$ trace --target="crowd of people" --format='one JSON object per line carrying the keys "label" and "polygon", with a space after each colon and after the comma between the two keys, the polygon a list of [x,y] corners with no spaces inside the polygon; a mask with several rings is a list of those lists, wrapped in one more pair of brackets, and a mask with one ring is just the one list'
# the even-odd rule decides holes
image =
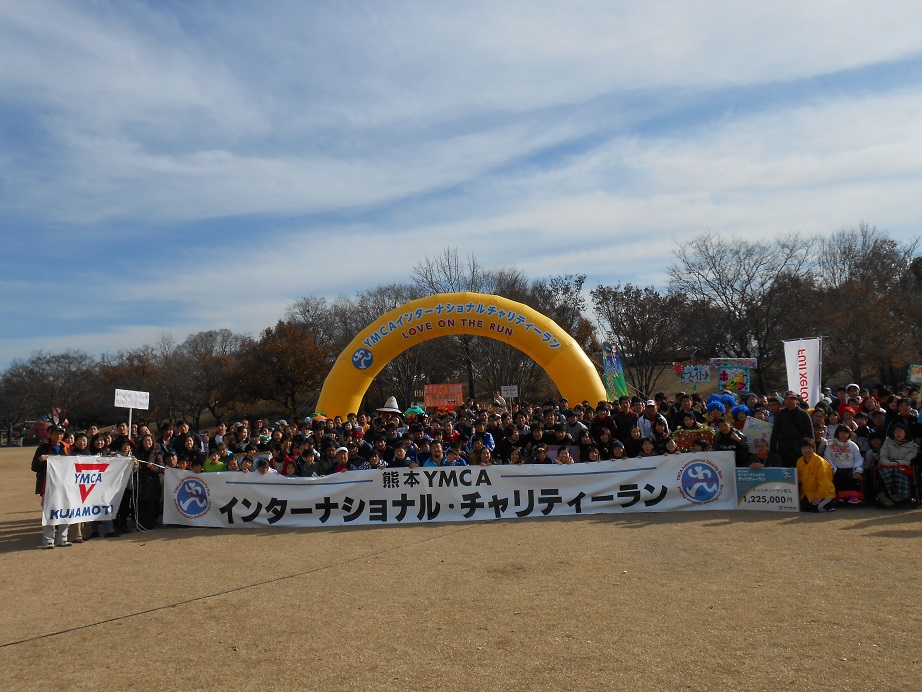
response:
{"label": "crowd of people", "polygon": [[[695,393],[678,393],[672,399],[659,392],[651,399],[624,396],[613,402],[548,401],[539,406],[524,404],[509,407],[499,395],[488,405],[473,404],[430,415],[416,406],[402,413],[394,397],[370,414],[362,412],[332,417],[315,414],[298,423],[265,419],[219,422],[211,429],[191,430],[187,421],[163,422],[156,429],[119,420],[111,430],[102,431],[94,426],[76,434],[54,425],[33,457],[37,494],[44,495],[46,465],[54,455],[131,455],[138,470],[115,518],[92,525],[86,538],[77,524],[75,543],[102,535],[112,537],[131,530],[133,522],[143,529],[155,528],[162,505],[162,478],[166,468],[186,469],[198,473],[227,472],[274,474],[285,477],[317,477],[341,472],[392,468],[514,464],[574,464],[704,451],[732,451],[738,466],[756,469],[777,466],[798,468],[802,509],[830,512],[840,500],[857,504],[872,499],[887,508],[910,499],[922,435],[919,422],[920,396],[918,388],[906,386],[895,392],[881,385],[868,390],[851,383],[834,393],[828,388],[812,409],[794,392],[744,395],[716,394],[706,399]],[[66,528],[45,527],[43,546],[70,545]],[[747,439],[744,429],[749,418],[772,424],[770,436]]]}

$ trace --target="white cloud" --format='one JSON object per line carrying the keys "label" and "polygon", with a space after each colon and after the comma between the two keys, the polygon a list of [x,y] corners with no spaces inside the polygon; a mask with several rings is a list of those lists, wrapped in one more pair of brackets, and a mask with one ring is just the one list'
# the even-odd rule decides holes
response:
{"label": "white cloud", "polygon": [[[759,238],[795,231],[813,235],[867,220],[904,238],[921,226],[917,200],[922,174],[922,95],[917,88],[803,92],[772,104],[760,87],[903,59],[917,59],[922,51],[922,4],[907,2],[868,8],[864,2],[697,3],[649,2],[388,3],[239,5],[183,5],[176,16],[159,4],[8,3],[0,6],[0,105],[34,127],[31,143],[0,127],[0,213],[15,212],[32,238],[50,227],[76,245],[116,231],[150,243],[153,265],[139,257],[128,285],[97,276],[67,288],[68,298],[100,333],[40,341],[43,348],[81,347],[96,353],[151,342],[165,328],[181,340],[188,332],[221,327],[252,333],[274,322],[296,296],[349,294],[380,283],[406,280],[414,263],[449,246],[472,252],[487,266],[519,265],[530,277],[582,271],[605,280],[662,284],[673,245],[705,230]],[[169,272],[158,263],[157,235],[183,233],[195,249],[195,220],[251,218],[246,239],[228,232],[206,255],[170,241]],[[694,100],[732,87],[748,109],[708,112],[693,126],[670,98]],[[150,315],[150,327],[109,326],[106,315],[143,300],[183,305],[179,312]],[[339,211],[366,212],[362,222],[296,222],[300,216]],[[0,341],[0,358],[27,354],[39,340],[24,337]],[[660,132],[635,128],[664,112],[676,122]],[[22,293],[52,294],[51,280],[28,281]]]}
{"label": "white cloud", "polygon": [[121,5],[94,10],[84,5],[25,3],[1,7],[8,58],[0,69],[0,87],[20,104],[31,104],[52,139],[50,167],[27,175],[7,169],[8,183],[20,201],[16,209],[37,208],[58,219],[87,223],[110,217],[189,220],[255,213],[303,213],[399,199],[478,178],[490,168],[574,136],[576,126],[592,129],[616,124],[624,117],[615,111],[592,123],[571,123],[568,109],[597,97],[634,89],[653,91],[664,87],[705,88],[795,79],[917,54],[922,50],[922,7],[916,3],[891,4],[868,13],[863,2],[839,3],[833,13],[825,3],[778,3],[757,7],[739,2],[665,3],[469,3],[371,3],[325,7],[295,3],[270,7],[225,7],[214,17],[193,6],[174,16],[162,6]]}

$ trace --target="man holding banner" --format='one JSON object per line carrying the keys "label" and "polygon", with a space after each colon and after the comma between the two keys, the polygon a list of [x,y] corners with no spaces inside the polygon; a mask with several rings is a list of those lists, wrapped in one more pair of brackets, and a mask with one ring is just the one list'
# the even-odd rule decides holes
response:
{"label": "man holding banner", "polygon": [[129,455],[105,456],[70,456],[63,443],[64,427],[52,426],[46,441],[36,449],[31,468],[36,474],[36,492],[42,499],[43,548],[70,547],[68,532],[70,524],[92,521],[112,521],[119,506],[135,463],[134,457]]}
{"label": "man holding banner", "polygon": [[[48,435],[45,441],[39,445],[34,454],[31,466],[32,471],[36,473],[36,486],[35,493],[40,495],[44,508],[45,493],[49,461],[54,457],[67,455],[67,450],[63,443],[65,429],[59,425],[53,425],[48,431]],[[46,549],[53,549],[56,545],[62,547],[68,547],[72,545],[68,539],[69,524],[60,525],[44,525],[42,546]]]}

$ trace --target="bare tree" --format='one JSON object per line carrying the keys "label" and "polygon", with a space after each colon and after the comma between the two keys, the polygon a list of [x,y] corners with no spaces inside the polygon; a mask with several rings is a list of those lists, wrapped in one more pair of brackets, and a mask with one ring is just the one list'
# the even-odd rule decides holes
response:
{"label": "bare tree", "polygon": [[[911,314],[918,294],[911,289],[914,279],[912,268],[919,246],[918,238],[902,244],[890,238],[884,231],[863,223],[857,228],[843,229],[819,240],[817,262],[821,272],[824,298],[817,314],[816,322],[822,325],[826,369],[831,372],[838,368],[845,370],[851,380],[860,382],[862,378],[907,362],[918,355],[917,333]],[[886,349],[881,348],[882,335],[886,335]]]}
{"label": "bare tree", "polygon": [[634,388],[646,397],[650,396],[655,382],[675,358],[682,335],[681,327],[683,310],[688,306],[684,297],[676,293],[661,294],[652,287],[639,288],[629,284],[623,286],[616,284],[612,286],[599,286],[591,292],[594,311],[599,321],[603,337],[615,344],[621,356],[626,378]]}
{"label": "bare tree", "polygon": [[237,365],[237,360],[246,341],[244,337],[226,329],[201,331],[191,335],[173,352],[174,366],[180,370],[181,376],[176,391],[177,399],[185,414],[191,416],[193,426],[198,427],[203,412],[207,410],[217,419],[221,418],[225,411],[229,410],[231,403],[230,397],[226,396],[227,382]]}
{"label": "bare tree", "polygon": [[720,320],[712,325],[714,332],[722,337],[718,343],[725,357],[757,357],[760,365],[753,373],[760,391],[766,391],[764,374],[783,360],[783,338],[810,335],[795,333],[799,329],[807,333],[813,330],[813,324],[798,293],[808,272],[813,241],[796,235],[786,236],[774,241],[757,242],[706,233],[680,246],[675,252],[678,263],[668,268],[672,290],[685,294],[691,300],[702,300],[715,309],[711,314]]}
{"label": "bare tree", "polygon": [[316,405],[321,386],[332,365],[333,354],[330,349],[317,343],[315,335],[296,323],[280,321],[274,327],[264,330],[258,340],[248,340],[241,352],[239,366],[234,384],[234,394],[241,399],[252,402],[269,401],[280,405],[288,419],[301,417]]}
{"label": "bare tree", "polygon": [[184,386],[184,374],[181,359],[177,353],[177,345],[171,333],[162,332],[153,347],[155,358],[156,375],[155,380],[156,386],[162,396],[162,405],[158,407],[163,417],[172,420],[183,414],[181,399],[181,391]]}
{"label": "bare tree", "polygon": [[30,390],[29,371],[24,362],[17,360],[12,363],[9,368],[0,375],[0,427],[6,430],[7,443],[12,444],[12,438],[14,429],[22,425],[27,416],[36,412]]}
{"label": "bare tree", "polygon": [[[461,259],[456,248],[446,248],[441,255],[425,258],[414,267],[411,276],[424,295],[459,292],[486,292],[488,285],[486,275],[472,253],[465,261]],[[477,337],[466,335],[449,336],[454,347],[454,357],[464,365],[468,383],[469,397],[476,399],[476,371]]]}
{"label": "bare tree", "polygon": [[305,330],[314,333],[318,344],[340,353],[348,345],[354,336],[378,316],[366,312],[367,308],[360,307],[355,299],[344,297],[338,297],[330,301],[322,297],[308,296],[297,299],[286,311],[286,321],[301,325]]}
{"label": "bare tree", "polygon": [[419,288],[427,295],[442,293],[464,292],[466,291],[483,292],[487,284],[487,279],[484,271],[472,253],[465,260],[459,256],[457,248],[446,248],[441,254],[424,258],[412,270],[411,277]]}
{"label": "bare tree", "polygon": [[66,415],[71,421],[76,422],[98,388],[98,380],[96,376],[96,360],[84,352],[77,350],[70,350],[60,353],[35,352],[22,365],[22,373],[29,391],[33,409],[41,415],[54,416],[58,410],[62,419]]}

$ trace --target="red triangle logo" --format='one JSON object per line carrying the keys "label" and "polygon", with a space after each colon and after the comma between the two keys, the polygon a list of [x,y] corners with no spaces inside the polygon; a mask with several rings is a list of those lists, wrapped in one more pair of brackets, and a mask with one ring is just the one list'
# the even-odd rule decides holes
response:
{"label": "red triangle logo", "polygon": [[[81,473],[89,471],[96,471],[101,473],[107,470],[109,463],[75,463],[75,470],[77,473]],[[79,484],[78,483],[82,502],[85,502],[87,497],[92,491],[96,484],[95,482],[91,484]]]}

